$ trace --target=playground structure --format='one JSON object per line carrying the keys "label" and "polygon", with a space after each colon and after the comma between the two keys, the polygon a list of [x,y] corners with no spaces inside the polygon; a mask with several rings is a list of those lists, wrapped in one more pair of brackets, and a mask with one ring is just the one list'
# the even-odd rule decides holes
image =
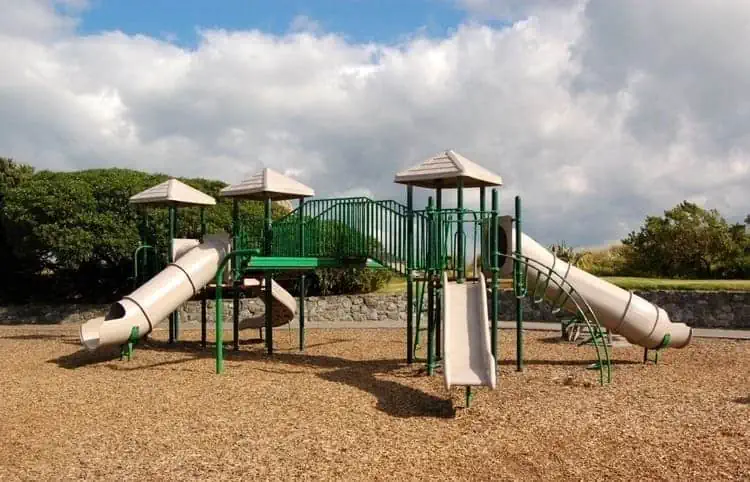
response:
{"label": "playground structure", "polygon": [[[515,216],[500,216],[498,191],[503,179],[450,149],[396,175],[394,182],[407,186],[406,205],[390,200],[374,200],[364,197],[306,200],[314,195],[313,189],[268,168],[237,184],[224,188],[220,195],[233,201],[232,234],[205,234],[204,207],[216,204],[214,199],[173,179],[131,197],[132,204],[169,207],[169,239],[168,264],[163,269],[154,263],[153,245],[145,238],[135,253],[136,290],[111,306],[108,314],[80,325],[81,344],[91,351],[107,345],[122,345],[130,356],[134,344],[163,320],[169,318],[169,343],[179,341],[178,306],[191,299],[202,300],[201,343],[207,346],[206,299],[215,297],[215,353],[217,374],[224,370],[224,295],[233,297],[233,349],[238,350],[242,329],[263,329],[267,354],[273,354],[273,327],[286,324],[299,314],[299,349],[304,351],[306,275],[317,268],[369,267],[392,270],[407,279],[406,362],[414,363],[421,333],[426,333],[425,363],[428,376],[441,366],[447,387],[465,386],[468,404],[473,386],[496,388],[500,276],[512,276],[516,305],[516,367],[523,370],[523,298],[535,303],[548,302],[552,312],[563,317],[563,326],[584,325],[596,354],[595,365],[602,385],[611,381],[611,364],[607,336],[614,332],[649,351],[684,347],[691,341],[692,329],[681,323],[672,323],[663,309],[562,261],[522,232],[521,198],[515,197]],[[177,238],[177,209],[182,206],[201,206],[201,240]],[[264,202],[264,222],[260,234],[240,223],[239,205],[245,199]],[[261,296],[266,306],[264,316],[240,319],[240,296]],[[298,199],[297,208],[272,222],[271,202]],[[299,279],[299,302],[274,279],[282,275]],[[414,188],[433,189],[425,210],[414,209]],[[479,210],[467,209],[464,205],[464,189],[479,189]],[[456,208],[443,206],[444,191],[456,189]],[[491,187],[491,208],[487,209],[487,189]]]}

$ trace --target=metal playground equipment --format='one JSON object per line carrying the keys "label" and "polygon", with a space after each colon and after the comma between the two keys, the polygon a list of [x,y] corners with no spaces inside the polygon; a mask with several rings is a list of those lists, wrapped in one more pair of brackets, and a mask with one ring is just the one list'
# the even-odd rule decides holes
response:
{"label": "metal playground equipment", "polygon": [[[178,306],[192,298],[202,301],[201,344],[207,346],[206,299],[215,298],[215,356],[217,373],[224,372],[224,296],[232,296],[233,349],[239,350],[241,330],[261,329],[268,355],[274,352],[273,329],[299,318],[299,351],[305,348],[305,289],[308,273],[318,268],[366,267],[388,269],[406,278],[407,295],[405,362],[423,362],[430,377],[440,367],[447,387],[465,386],[468,405],[474,385],[496,388],[501,279],[510,279],[515,299],[516,339],[516,370],[524,370],[523,302],[548,304],[551,312],[563,317],[565,326],[581,327],[590,337],[583,343],[592,347],[595,355],[590,368],[598,370],[600,384],[610,383],[612,374],[609,340],[612,332],[648,350],[687,346],[693,331],[683,323],[672,323],[661,308],[562,261],[522,232],[521,198],[516,196],[514,216],[500,216],[498,188],[502,178],[450,149],[396,175],[393,181],[406,186],[406,203],[360,197],[309,200],[315,193],[311,188],[268,168],[237,184],[224,188],[220,195],[233,201],[232,234],[206,234],[202,208],[216,203],[214,199],[173,179],[131,197],[133,204],[169,207],[169,261],[163,269],[154,265],[154,244],[145,238],[134,254],[136,290],[111,306],[108,315],[93,319],[81,325],[81,343],[89,350],[116,343],[130,359],[134,344],[165,318],[170,318],[170,344],[179,341]],[[201,205],[201,240],[176,238],[177,206]],[[248,200],[264,202],[264,221],[260,231],[240,221],[240,203]],[[266,307],[264,315],[240,319],[240,297],[261,295]],[[298,206],[276,221],[271,218],[272,201],[298,200]],[[276,281],[279,277],[296,278],[300,288],[297,300]],[[464,200],[466,189],[479,189],[479,209],[467,209]],[[414,201],[416,188],[430,190],[425,209],[415,209]],[[456,206],[445,206],[445,193],[455,190]]]}

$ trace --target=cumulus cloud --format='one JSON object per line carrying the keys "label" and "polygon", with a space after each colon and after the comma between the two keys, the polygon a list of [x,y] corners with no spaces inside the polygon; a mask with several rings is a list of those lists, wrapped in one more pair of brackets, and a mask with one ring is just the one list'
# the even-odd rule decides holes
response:
{"label": "cumulus cloud", "polygon": [[455,0],[456,5],[468,12],[473,17],[480,19],[486,19],[505,21],[516,21],[541,10],[552,9],[569,9],[577,4],[581,4],[579,0]]}
{"label": "cumulus cloud", "polygon": [[[747,213],[742,189],[750,180],[746,126],[750,110],[741,90],[750,80],[750,61],[739,54],[750,8],[736,2],[712,9],[700,2],[670,1],[636,4],[609,2],[530,2],[515,10],[513,23],[500,27],[467,22],[445,39],[414,35],[399,45],[353,43],[340,34],[322,32],[314,19],[299,18],[283,36],[256,31],[203,30],[195,48],[187,49],[163,39],[112,32],[83,36],[75,32],[76,14],[41,0],[11,2],[16,21],[0,20],[0,152],[41,168],[62,169],[121,166],[188,176],[207,176],[234,183],[264,165],[295,174],[321,196],[362,193],[382,198],[403,197],[403,188],[392,183],[394,173],[448,147],[503,175],[506,185],[500,190],[506,213],[515,194],[524,196],[528,232],[544,243],[559,240],[590,245],[619,239],[643,219],[684,199],[696,200],[740,219]],[[467,2],[468,7],[498,16],[494,2]],[[476,204],[478,197],[474,192],[466,198]]]}

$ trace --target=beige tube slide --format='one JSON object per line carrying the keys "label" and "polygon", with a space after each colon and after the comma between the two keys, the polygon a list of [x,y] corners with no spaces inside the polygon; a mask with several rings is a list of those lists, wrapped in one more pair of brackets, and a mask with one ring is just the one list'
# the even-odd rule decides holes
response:
{"label": "beige tube slide", "polygon": [[457,283],[448,281],[447,272],[443,272],[442,281],[444,292],[442,299],[443,345],[443,366],[445,385],[449,389],[453,386],[488,386],[495,390],[496,384],[496,363],[491,351],[491,344],[486,285],[484,275],[480,273],[478,282]]}
{"label": "beige tube slide", "polygon": [[[588,273],[561,260],[530,237],[522,233],[522,254],[530,258],[527,281],[527,286],[530,291],[538,285],[537,296],[541,296],[543,287],[547,286],[543,296],[549,300],[564,299],[566,294],[559,298],[560,289],[554,282],[564,278],[581,296],[568,298],[564,306],[573,312],[577,308],[571,298],[575,299],[581,306],[585,306],[584,301],[588,303],[595,314],[600,324],[617,334],[621,334],[631,343],[651,349],[666,346],[680,349],[690,343],[693,329],[683,323],[672,323],[665,310],[630,292]],[[551,267],[558,276],[551,275],[551,281],[547,283],[550,277],[549,270],[545,267]],[[515,249],[515,231],[509,244]],[[541,264],[535,266],[535,261]]]}
{"label": "beige tube slide", "polygon": [[[272,280],[272,326],[275,327],[284,325],[292,321],[295,315],[297,308],[297,303],[295,298],[279,284]],[[243,330],[251,328],[261,328],[265,326],[265,314],[246,318],[240,320],[239,329]],[[265,280],[247,279],[245,281],[247,286],[261,286],[263,292],[265,289]],[[264,300],[266,298],[260,297]]]}
{"label": "beige tube slide", "polygon": [[89,320],[80,326],[80,341],[86,349],[92,351],[102,346],[125,343],[128,339],[133,327],[138,326],[141,337],[148,334],[152,329],[164,320],[183,303],[192,297],[214,278],[220,262],[229,251],[229,244],[226,236],[206,237],[206,242],[181,252],[178,259],[132,293],[112,305],[107,315]]}

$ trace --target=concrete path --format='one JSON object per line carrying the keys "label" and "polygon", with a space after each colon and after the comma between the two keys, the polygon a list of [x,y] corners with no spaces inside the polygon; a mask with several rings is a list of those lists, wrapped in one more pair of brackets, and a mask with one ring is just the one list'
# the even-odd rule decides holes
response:
{"label": "concrete path", "polygon": [[[405,321],[383,320],[385,321],[306,321],[305,327],[312,329],[405,329]],[[694,328],[694,336],[698,338],[717,338],[750,340],[750,330],[738,330]],[[541,322],[525,321],[523,325],[525,330],[540,331],[552,331],[561,332],[560,324],[555,322]],[[501,329],[515,329],[516,325],[514,321],[500,321],[499,325]],[[181,329],[199,329],[201,325],[197,322],[181,323]],[[275,328],[277,330],[297,329],[299,325],[295,319],[291,324]],[[231,319],[224,324],[227,330],[231,329]],[[164,323],[158,328],[166,328],[168,324]],[[213,323],[208,325],[212,327]]]}

